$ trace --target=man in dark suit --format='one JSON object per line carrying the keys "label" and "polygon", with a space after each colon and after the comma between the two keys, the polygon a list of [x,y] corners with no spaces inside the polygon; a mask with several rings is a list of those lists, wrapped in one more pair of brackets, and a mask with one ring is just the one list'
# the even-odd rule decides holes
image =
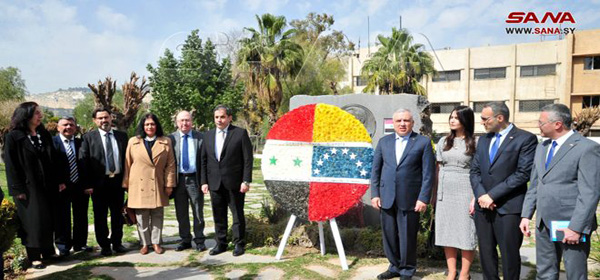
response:
{"label": "man in dark suit", "polygon": [[233,219],[232,227],[234,248],[233,256],[243,255],[245,251],[245,229],[244,204],[245,194],[249,189],[252,178],[253,156],[252,144],[246,130],[235,126],[231,125],[232,117],[230,109],[221,104],[214,109],[214,120],[217,127],[205,133],[201,156],[201,177],[202,191],[207,195],[210,189],[211,202],[215,226],[216,240],[217,244],[208,254],[213,255],[225,252],[227,248],[227,207],[231,208]]}
{"label": "man in dark suit", "polygon": [[[530,236],[529,223],[537,209],[536,222],[536,253],[538,257],[536,263],[538,279],[559,279],[561,257],[563,256],[567,279],[587,279],[587,261],[590,251],[590,235],[597,227],[596,210],[600,196],[600,189],[597,184],[600,180],[600,145],[582,136],[571,129],[572,118],[569,108],[562,104],[551,104],[543,108],[538,123],[541,132],[541,136],[550,138],[537,146],[531,179],[531,183],[526,195],[522,210],[520,227],[523,234]],[[567,221],[569,226],[557,231],[564,236],[553,243],[550,230],[551,222]],[[581,237],[585,238],[585,242],[580,242]]]}
{"label": "man in dark suit", "polygon": [[479,243],[480,258],[484,279],[499,279],[497,245],[500,249],[504,279],[519,279],[521,263],[519,250],[524,237],[518,227],[520,222],[522,205],[530,175],[537,138],[532,133],[519,129],[513,124],[509,122],[509,111],[504,102],[491,102],[485,105],[481,113],[481,122],[488,133],[479,138],[475,156],[472,161],[470,175],[471,185],[477,202],[475,206],[476,211],[474,217]]}
{"label": "man in dark suit", "polygon": [[[80,158],[84,165],[84,183],[85,193],[91,194],[93,203],[95,232],[97,241],[101,248],[101,254],[107,256],[112,255],[112,250],[118,253],[127,252],[126,248],[122,246],[123,226],[121,211],[124,201],[124,191],[122,187],[126,146],[128,141],[126,133],[112,129],[112,118],[110,112],[106,109],[95,109],[92,114],[94,121],[98,128],[87,133],[83,136],[83,142],[80,151]],[[109,209],[111,214],[111,227],[110,240],[107,222],[107,217]]]}
{"label": "man in dark suit", "polygon": [[376,209],[380,209],[380,215],[383,233],[383,239],[384,251],[390,263],[388,270],[377,276],[378,279],[391,279],[397,277],[410,280],[416,271],[417,259],[417,236],[420,212],[424,212],[430,200],[435,168],[435,161],[430,139],[413,132],[414,121],[411,111],[407,109],[398,109],[393,116],[393,122],[395,133],[385,136],[380,139],[375,152],[372,168],[371,187],[372,206]]}
{"label": "man in dark suit", "polygon": [[[59,119],[57,128],[59,135],[53,137],[53,144],[58,153],[57,169],[65,174],[64,177],[68,178],[65,190],[59,193],[57,204],[55,208],[55,243],[59,251],[59,256],[68,256],[71,248],[76,252],[84,250],[90,252],[92,248],[87,247],[88,225],[88,206],[90,195],[85,193],[81,184],[81,170],[82,162],[78,160],[79,150],[83,141],[75,136],[77,128],[75,119],[71,117],[63,117]],[[73,209],[73,226],[71,230],[71,206]]]}
{"label": "man in dark suit", "polygon": [[193,218],[194,240],[197,251],[206,251],[204,230],[205,224],[203,215],[204,195],[200,190],[200,170],[201,166],[200,159],[200,154],[203,134],[192,129],[192,115],[187,111],[180,111],[176,117],[176,124],[179,130],[169,135],[174,148],[177,165],[177,186],[174,191],[174,196],[176,215],[179,227],[179,235],[181,239],[181,243],[176,247],[176,251],[182,251],[191,247],[192,236],[190,232],[189,209],[191,203]]}

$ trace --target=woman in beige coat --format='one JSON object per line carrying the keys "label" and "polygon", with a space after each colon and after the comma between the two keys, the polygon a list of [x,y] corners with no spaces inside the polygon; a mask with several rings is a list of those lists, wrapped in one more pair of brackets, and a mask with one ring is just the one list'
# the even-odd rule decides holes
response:
{"label": "woman in beige coat", "polygon": [[128,190],[128,207],[134,209],[136,214],[138,231],[142,242],[141,254],[147,254],[149,250],[149,245],[152,244],[154,251],[158,254],[164,253],[164,249],[160,246],[164,212],[164,206],[168,206],[169,197],[176,183],[176,165],[171,143],[169,138],[164,136],[162,128],[155,114],[149,113],[142,116],[136,131],[136,136],[129,140],[126,152],[125,172],[122,186]]}

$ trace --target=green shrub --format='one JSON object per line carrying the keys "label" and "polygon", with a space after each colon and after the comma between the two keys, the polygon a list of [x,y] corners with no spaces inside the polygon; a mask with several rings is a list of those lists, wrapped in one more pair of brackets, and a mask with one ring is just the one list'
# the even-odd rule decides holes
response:
{"label": "green shrub", "polygon": [[18,218],[16,214],[16,207],[13,202],[6,199],[3,199],[0,208],[0,253],[6,252],[12,245],[16,235],[19,226],[18,222]]}

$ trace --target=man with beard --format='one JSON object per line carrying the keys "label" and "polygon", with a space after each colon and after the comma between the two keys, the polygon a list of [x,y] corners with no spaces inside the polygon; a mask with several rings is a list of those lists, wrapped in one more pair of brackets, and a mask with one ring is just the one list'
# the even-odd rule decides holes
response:
{"label": "man with beard", "polygon": [[[95,232],[97,241],[101,248],[101,254],[105,256],[112,256],[112,250],[118,253],[127,252],[126,248],[122,245],[123,227],[121,212],[124,200],[124,191],[122,186],[126,147],[128,140],[126,133],[112,129],[112,120],[111,113],[105,108],[93,110],[92,117],[98,129],[93,130],[83,136],[83,142],[80,152],[80,158],[84,165],[84,186],[86,194],[91,194],[93,203]],[[109,208],[111,213],[111,227],[110,240],[107,219]]]}

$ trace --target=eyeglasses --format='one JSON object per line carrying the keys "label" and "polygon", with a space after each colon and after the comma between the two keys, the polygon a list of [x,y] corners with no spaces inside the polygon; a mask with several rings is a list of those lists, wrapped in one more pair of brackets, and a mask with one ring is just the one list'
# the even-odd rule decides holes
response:
{"label": "eyeglasses", "polygon": [[541,123],[543,122],[538,121],[538,127],[541,127],[549,123],[553,123],[558,121],[548,121]]}
{"label": "eyeglasses", "polygon": [[495,115],[490,117],[485,117],[481,116],[481,120],[484,122],[486,122],[491,119],[494,118],[495,118],[499,115]]}

